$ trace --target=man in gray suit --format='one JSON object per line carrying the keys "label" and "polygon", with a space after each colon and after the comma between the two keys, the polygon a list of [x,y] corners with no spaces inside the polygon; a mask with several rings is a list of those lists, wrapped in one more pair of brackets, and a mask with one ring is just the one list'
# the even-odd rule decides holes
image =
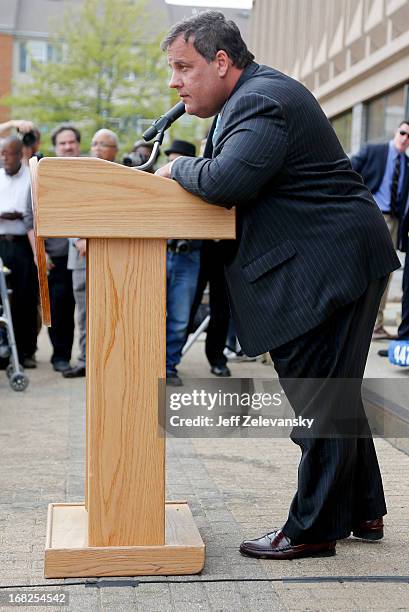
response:
{"label": "man in gray suit", "polygon": [[[172,72],[170,87],[177,89],[189,113],[205,118],[217,115],[204,158],[179,158],[157,171],[162,176],[174,179],[186,189],[213,204],[237,209],[237,238],[226,259],[225,269],[232,311],[242,349],[251,356],[269,351],[282,384],[297,416],[309,415],[326,424],[319,437],[306,437],[301,427],[292,432],[292,440],[302,448],[297,491],[284,526],[256,539],[243,542],[239,551],[248,556],[276,559],[335,554],[336,540],[353,535],[369,540],[383,537],[383,519],[386,509],[378,463],[362,404],[360,388],[377,309],[390,272],[400,266],[382,215],[358,174],[354,172],[331,126],[312,94],[296,81],[271,68],[258,65],[244,43],[236,25],[217,12],[209,11],[174,25],[163,44]],[[337,419],[345,414],[354,426],[346,435],[335,435]],[[348,397],[333,389],[344,388],[339,379],[359,381],[348,390]],[[274,492],[273,479],[265,485]]]}

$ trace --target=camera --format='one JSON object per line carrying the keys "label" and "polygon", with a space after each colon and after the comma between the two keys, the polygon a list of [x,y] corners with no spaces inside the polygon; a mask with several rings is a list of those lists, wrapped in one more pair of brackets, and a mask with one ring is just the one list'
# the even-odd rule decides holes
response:
{"label": "camera", "polygon": [[30,131],[23,134],[22,139],[23,144],[26,146],[32,146],[36,143],[37,139],[37,135],[34,131]]}
{"label": "camera", "polygon": [[143,158],[139,153],[131,152],[129,153],[124,155],[123,159],[122,161],[123,165],[130,167],[134,167],[142,165],[147,159]]}

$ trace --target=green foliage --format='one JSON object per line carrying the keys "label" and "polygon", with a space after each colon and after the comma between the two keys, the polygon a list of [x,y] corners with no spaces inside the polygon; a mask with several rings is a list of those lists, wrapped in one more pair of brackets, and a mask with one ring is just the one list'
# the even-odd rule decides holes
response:
{"label": "green foliage", "polygon": [[91,136],[98,128],[105,127],[115,130],[119,134],[123,150],[127,149],[147,124],[138,124],[138,118],[154,118],[167,110],[170,100],[170,93],[167,86],[168,74],[165,55],[160,49],[160,43],[163,33],[157,34],[153,25],[153,17],[148,13],[145,0],[84,0],[83,7],[75,12],[66,13],[53,39],[56,61],[45,64],[33,62],[32,83],[19,87],[15,94],[5,100],[11,106],[13,117],[32,119],[41,127],[51,128],[60,122],[74,122],[83,132],[83,146],[86,151]]}

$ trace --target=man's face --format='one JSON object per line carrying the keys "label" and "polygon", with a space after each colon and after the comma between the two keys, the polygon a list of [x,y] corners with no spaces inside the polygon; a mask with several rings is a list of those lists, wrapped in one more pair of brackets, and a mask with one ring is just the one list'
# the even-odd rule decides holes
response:
{"label": "man's face", "polygon": [[58,134],[56,138],[55,151],[57,157],[80,157],[80,143],[77,141],[75,133],[71,130],[67,129],[62,131]]}
{"label": "man's face", "polygon": [[409,126],[407,123],[403,123],[398,129],[395,134],[394,141],[395,148],[401,153],[405,151],[409,146]]}
{"label": "man's face", "polygon": [[1,150],[0,157],[2,164],[7,175],[12,176],[16,174],[19,170],[21,166],[22,154],[22,150],[14,143],[10,143],[3,145]]}
{"label": "man's face", "polygon": [[108,134],[100,133],[97,132],[92,140],[91,146],[91,150],[92,156],[101,159],[109,161],[114,162],[118,151],[116,143],[113,137]]}
{"label": "man's face", "polygon": [[185,105],[187,113],[203,118],[210,117],[218,113],[228,96],[223,78],[224,71],[217,59],[208,63],[204,57],[197,52],[191,40],[186,43],[183,36],[179,36],[167,49],[168,62],[172,70],[172,76],[168,87],[176,88]]}

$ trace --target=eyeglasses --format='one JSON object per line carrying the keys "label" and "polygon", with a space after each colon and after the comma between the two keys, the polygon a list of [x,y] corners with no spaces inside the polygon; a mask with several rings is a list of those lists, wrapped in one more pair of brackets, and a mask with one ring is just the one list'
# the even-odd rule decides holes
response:
{"label": "eyeglasses", "polygon": [[92,142],[91,145],[91,147],[111,148],[116,148],[116,145],[114,144],[102,143],[96,142]]}
{"label": "eyeglasses", "polygon": [[399,134],[402,136],[407,136],[409,139],[409,133],[404,130],[399,130]]}

